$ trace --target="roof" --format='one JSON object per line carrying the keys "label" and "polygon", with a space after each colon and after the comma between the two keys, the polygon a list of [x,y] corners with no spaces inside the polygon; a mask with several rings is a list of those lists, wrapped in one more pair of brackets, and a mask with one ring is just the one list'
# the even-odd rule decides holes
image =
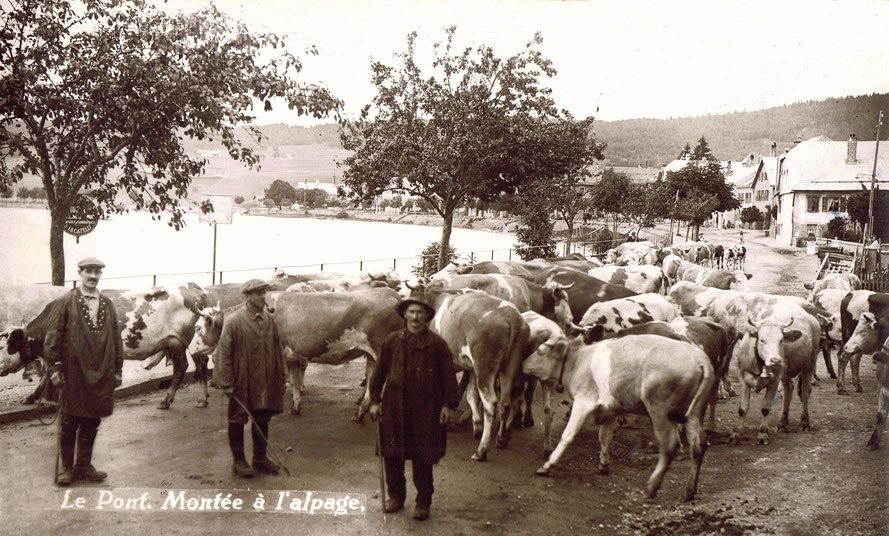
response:
{"label": "roof", "polygon": [[[857,141],[856,164],[846,164],[848,141],[834,141],[824,136],[818,136],[800,143],[783,156],[782,170],[786,170],[786,178],[782,180],[781,189],[782,194],[794,191],[857,191],[861,189],[861,184],[869,185],[874,164],[875,141]],[[884,188],[889,187],[889,147],[889,143],[884,142],[878,158],[876,170],[876,182]]]}
{"label": "roof", "polygon": [[753,180],[751,187],[755,189],[758,186],[757,177],[764,179],[769,186],[776,184],[776,172],[779,159],[778,157],[763,157],[756,171],[756,174]]}
{"label": "roof", "polygon": [[[752,155],[747,154],[743,161],[720,161],[723,172],[725,175],[726,183],[737,188],[751,188],[759,166],[759,162],[753,162]],[[663,169],[664,175],[668,172],[675,172],[680,170],[688,164],[689,160],[681,159],[670,161]]]}

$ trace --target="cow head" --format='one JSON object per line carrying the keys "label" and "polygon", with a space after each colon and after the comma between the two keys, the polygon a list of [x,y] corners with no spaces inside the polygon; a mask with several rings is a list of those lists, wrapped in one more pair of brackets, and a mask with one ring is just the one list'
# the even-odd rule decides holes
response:
{"label": "cow head", "polygon": [[567,355],[569,341],[565,336],[560,337],[543,342],[529,355],[525,357],[522,363],[522,373],[532,375],[538,378],[542,381],[556,381]]}
{"label": "cow head", "polygon": [[400,275],[393,270],[389,269],[367,273],[371,283],[370,287],[387,287],[397,291],[401,288],[402,282]]}
{"label": "cow head", "polygon": [[798,331],[788,332],[783,331],[793,323],[793,318],[786,322],[771,316],[754,322],[749,316],[747,321],[756,331],[751,335],[755,337],[754,343],[756,355],[763,364],[763,368],[761,376],[770,378],[779,377],[785,364],[783,344],[786,337],[792,338],[800,336]]}
{"label": "cow head", "polygon": [[729,290],[734,290],[743,291],[747,292],[752,290],[750,287],[748,282],[752,275],[744,272],[740,270],[736,270],[732,272],[732,280],[729,286]]}
{"label": "cow head", "polygon": [[22,369],[26,363],[27,359],[22,354],[26,347],[24,331],[23,327],[12,327],[0,333],[0,376],[5,376]]}
{"label": "cow head", "polygon": [[225,315],[218,302],[217,306],[204,308],[199,313],[199,317],[196,322],[194,334],[188,348],[188,352],[193,356],[203,356],[212,353],[215,349],[220,337]]}
{"label": "cow head", "polygon": [[569,327],[573,321],[573,316],[571,310],[567,291],[574,286],[575,282],[565,285],[557,282],[553,279],[549,279],[543,287],[550,292],[554,301],[554,316],[557,323],[564,332],[568,333]]}
{"label": "cow head", "polygon": [[878,349],[881,343],[878,331],[877,318],[871,312],[863,312],[860,317],[857,325],[853,333],[843,347],[844,352],[850,354],[862,352],[870,352]]}

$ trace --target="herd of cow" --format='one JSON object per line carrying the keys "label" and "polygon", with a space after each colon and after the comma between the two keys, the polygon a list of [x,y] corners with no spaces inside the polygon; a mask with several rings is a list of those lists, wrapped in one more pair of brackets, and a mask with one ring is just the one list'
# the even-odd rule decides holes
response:
{"label": "herd of cow", "polygon": [[[649,242],[628,242],[608,252],[605,263],[578,255],[529,261],[488,261],[469,265],[451,264],[429,278],[404,282],[393,270],[352,274],[275,275],[269,282],[268,306],[285,341],[294,413],[300,413],[304,371],[309,362],[335,365],[364,356],[369,377],[385,336],[403,326],[395,307],[407,294],[421,294],[437,311],[430,327],[447,341],[463,380],[475,435],[481,439],[472,459],[486,460],[492,441],[505,448],[513,426],[532,425],[531,403],[535,386],[540,383],[544,405],[544,449],[548,458],[537,473],[546,476],[591,414],[599,430],[601,473],[608,472],[610,443],[619,417],[625,414],[648,415],[661,454],[645,490],[653,498],[680,445],[680,431],[686,436],[693,462],[684,497],[694,497],[705,448],[705,411],[710,406],[709,428],[714,426],[714,408],[721,388],[734,395],[727,371],[732,361],[740,379],[740,412],[729,442],[739,442],[752,394],[763,391],[758,442],[769,443],[769,409],[783,385],[783,409],[778,428],[787,431],[794,378],[802,405],[801,429],[810,428],[808,404],[818,354],[823,351],[829,375],[837,377],[838,392],[845,395],[844,370],[850,361],[854,386],[861,392],[858,371],[861,354],[874,352],[880,391],[877,422],[868,446],[878,448],[889,400],[889,295],[860,290],[860,281],[850,274],[834,274],[812,283],[809,299],[752,292],[744,268],[745,246],[724,247],[695,242],[660,248]],[[159,407],[168,409],[183,379],[190,354],[203,389],[197,406],[208,405],[207,370],[227,313],[243,304],[237,283],[203,287],[187,284],[176,287],[154,287],[145,291],[102,291],[114,301],[121,321],[125,359],[144,360],[144,368],[153,367],[165,356],[173,363],[173,381]],[[24,325],[5,325],[0,338],[0,376],[39,367],[51,301],[68,291],[62,287],[18,286],[0,288],[0,303],[9,318],[32,319]],[[565,389],[573,401],[570,418],[554,450],[551,434],[553,393]],[[361,421],[370,402],[366,387],[353,420]],[[830,346],[838,346],[838,374],[834,373],[830,358]],[[32,404],[42,390],[41,386],[24,401]]]}

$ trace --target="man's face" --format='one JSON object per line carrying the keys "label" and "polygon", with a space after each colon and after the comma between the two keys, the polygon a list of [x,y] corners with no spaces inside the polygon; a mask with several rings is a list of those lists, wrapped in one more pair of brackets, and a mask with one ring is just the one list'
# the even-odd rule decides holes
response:
{"label": "man's face", "polygon": [[93,267],[87,267],[79,270],[79,274],[81,278],[81,283],[83,287],[89,291],[95,291],[102,274],[102,269]]}
{"label": "man's face", "polygon": [[407,306],[404,313],[404,317],[406,321],[407,330],[413,333],[419,333],[426,327],[427,319],[427,312],[424,306],[414,303],[412,303]]}
{"label": "man's face", "polygon": [[259,290],[253,291],[247,294],[246,299],[247,303],[251,305],[255,309],[262,309],[265,305],[266,289]]}

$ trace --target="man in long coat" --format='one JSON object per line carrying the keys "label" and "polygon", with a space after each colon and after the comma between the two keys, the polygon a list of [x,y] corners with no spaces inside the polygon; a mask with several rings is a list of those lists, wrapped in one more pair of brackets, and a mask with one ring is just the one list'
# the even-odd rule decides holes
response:
{"label": "man in long coat", "polygon": [[451,354],[445,341],[427,327],[436,312],[422,299],[410,298],[398,304],[398,312],[405,320],[405,328],[389,335],[385,340],[375,369],[370,381],[371,404],[369,411],[372,420],[380,419],[381,452],[384,462],[389,497],[385,505],[385,512],[395,512],[401,510],[406,499],[405,460],[411,458],[413,481],[417,491],[414,519],[427,520],[434,490],[432,466],[446,453],[446,433],[444,425],[449,421],[449,409],[456,409],[460,401]]}
{"label": "man in long coat", "polygon": [[105,264],[95,258],[85,258],[78,263],[81,285],[54,302],[50,324],[45,341],[45,354],[52,383],[61,389],[59,435],[59,453],[63,470],[57,477],[57,485],[68,486],[75,480],[103,481],[108,474],[98,470],[91,464],[93,447],[101,419],[112,414],[114,389],[122,383],[123,350],[116,310],[112,302],[98,291],[97,286]]}
{"label": "man in long coat", "polygon": [[[280,467],[266,457],[268,433],[271,416],[283,412],[283,399],[285,392],[286,370],[281,339],[273,318],[265,309],[265,295],[268,284],[260,279],[251,279],[240,288],[246,299],[245,306],[224,320],[217,353],[214,374],[216,384],[229,396],[228,429],[229,443],[233,457],[233,471],[236,475],[247,478],[252,477],[254,470],[269,473],[277,473]],[[252,467],[246,463],[244,444],[244,426],[248,421],[248,414],[242,404],[252,413],[253,460]]]}

